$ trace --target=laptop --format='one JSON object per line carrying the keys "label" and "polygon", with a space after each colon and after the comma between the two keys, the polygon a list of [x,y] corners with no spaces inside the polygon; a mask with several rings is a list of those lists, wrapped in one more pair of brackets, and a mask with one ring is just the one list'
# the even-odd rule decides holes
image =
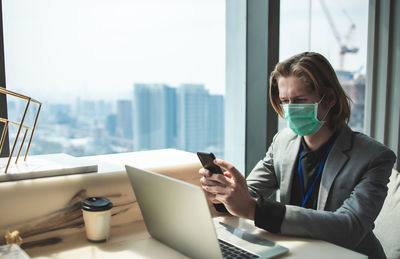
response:
{"label": "laptop", "polygon": [[243,231],[239,229],[222,223],[216,228],[210,213],[206,197],[201,187],[173,178],[156,173],[136,168],[126,165],[126,170],[149,233],[153,238],[186,255],[192,258],[270,258],[287,252],[289,250],[273,242]]}

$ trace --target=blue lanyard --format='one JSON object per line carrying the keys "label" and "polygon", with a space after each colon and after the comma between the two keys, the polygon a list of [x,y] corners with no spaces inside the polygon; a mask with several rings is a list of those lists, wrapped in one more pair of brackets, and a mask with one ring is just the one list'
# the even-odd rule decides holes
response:
{"label": "blue lanyard", "polygon": [[328,155],[333,145],[330,145],[323,158],[318,170],[318,172],[312,184],[305,195],[304,194],[304,187],[302,174],[301,167],[301,163],[302,145],[300,148],[300,152],[298,160],[298,172],[299,176],[300,184],[302,199],[302,203],[301,207],[304,207],[313,189],[315,184],[321,173],[325,163]]}

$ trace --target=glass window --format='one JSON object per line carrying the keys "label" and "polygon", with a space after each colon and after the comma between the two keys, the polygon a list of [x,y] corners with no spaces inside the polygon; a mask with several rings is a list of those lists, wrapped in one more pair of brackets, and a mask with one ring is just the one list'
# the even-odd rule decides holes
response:
{"label": "glass window", "polygon": [[[225,0],[33,0],[3,0],[3,17],[7,89],[35,98],[43,104],[29,154],[67,153],[76,156],[92,155],[165,148],[176,148],[193,152],[199,150],[215,152],[217,156],[223,157],[224,143],[225,46]],[[9,119],[16,120],[22,115],[21,104],[8,97]],[[16,136],[10,127],[10,136]]]}
{"label": "glass window", "polygon": [[[301,52],[308,51],[313,51],[318,52],[325,56],[330,62],[335,70],[341,84],[353,101],[351,117],[349,125],[353,130],[364,132],[364,110],[365,88],[366,54],[367,52],[368,0],[356,0],[352,1],[340,0],[335,1],[319,0],[281,0],[280,43],[280,60],[283,60]],[[280,118],[279,123],[279,129],[287,126],[284,120]]]}

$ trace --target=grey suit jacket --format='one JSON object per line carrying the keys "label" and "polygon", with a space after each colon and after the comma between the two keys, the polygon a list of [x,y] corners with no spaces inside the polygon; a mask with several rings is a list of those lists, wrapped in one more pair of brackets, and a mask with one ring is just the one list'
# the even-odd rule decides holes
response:
{"label": "grey suit jacket", "polygon": [[277,133],[264,159],[259,162],[248,176],[247,181],[250,193],[254,196],[273,197],[276,190],[280,189],[280,201],[286,205],[286,212],[281,227],[281,234],[302,236],[325,240],[368,255],[372,258],[384,258],[383,248],[372,232],[374,222],[382,206],[387,193],[387,184],[396,158],[393,152],[384,145],[361,133],[354,132],[345,124],[341,129],[337,138],[329,154],[323,171],[318,195],[317,210],[303,208],[296,206],[289,205],[295,161],[299,150],[301,137],[295,134],[289,129],[285,129]]}

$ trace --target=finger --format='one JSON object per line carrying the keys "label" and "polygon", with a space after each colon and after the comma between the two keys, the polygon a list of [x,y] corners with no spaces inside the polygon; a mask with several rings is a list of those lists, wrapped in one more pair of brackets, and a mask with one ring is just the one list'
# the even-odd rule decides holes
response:
{"label": "finger", "polygon": [[213,203],[215,204],[219,204],[223,202],[221,201],[218,199],[217,199],[215,194],[209,194],[209,196],[207,196],[207,199]]}
{"label": "finger", "polygon": [[229,174],[230,175],[229,173],[225,172],[224,175],[220,174],[216,174],[215,177],[216,178],[211,179],[217,182],[224,187],[226,186],[230,186],[233,182],[231,179],[231,178],[225,176],[225,174]]}
{"label": "finger", "polygon": [[200,178],[200,181],[201,185],[207,185],[206,182],[207,184],[207,180],[204,176]]}
{"label": "finger", "polygon": [[223,160],[219,159],[215,159],[214,162],[217,165],[224,169],[230,173],[233,179],[238,180],[244,179],[243,175],[232,165],[229,163]]}
{"label": "finger", "polygon": [[213,180],[208,177],[203,177],[200,179],[200,183],[205,186],[221,186],[225,187],[226,185],[227,184],[220,182],[222,181],[217,181]]}
{"label": "finger", "polygon": [[[226,185],[230,182],[227,182],[225,175],[219,174],[212,174],[209,170],[205,169],[201,171],[204,178],[206,178],[206,180],[214,181],[218,183],[220,183],[224,185]],[[209,174],[209,175],[206,174],[210,173]],[[199,171],[200,172],[201,168]]]}
{"label": "finger", "polygon": [[199,170],[199,174],[204,175],[202,176],[210,177],[212,175],[210,171],[209,170],[204,168],[200,168]]}
{"label": "finger", "polygon": [[204,190],[205,189],[208,192],[214,194],[225,194],[227,191],[225,187],[219,186],[217,185],[213,185],[215,186],[202,186]]}
{"label": "finger", "polygon": [[227,172],[228,171],[224,168],[220,167],[223,173]]}
{"label": "finger", "polygon": [[227,202],[226,198],[226,194],[214,194],[213,193],[214,197],[213,199],[219,201],[219,202],[224,204],[226,208],[230,206],[229,205]]}
{"label": "finger", "polygon": [[221,203],[221,200],[220,202],[217,198],[216,200],[216,195],[212,193],[210,193],[206,191],[203,193],[205,193],[207,200],[211,201],[213,203]]}
{"label": "finger", "polygon": [[224,176],[229,177],[227,178],[232,178],[232,174],[230,172],[226,171],[225,173],[224,171]]}

